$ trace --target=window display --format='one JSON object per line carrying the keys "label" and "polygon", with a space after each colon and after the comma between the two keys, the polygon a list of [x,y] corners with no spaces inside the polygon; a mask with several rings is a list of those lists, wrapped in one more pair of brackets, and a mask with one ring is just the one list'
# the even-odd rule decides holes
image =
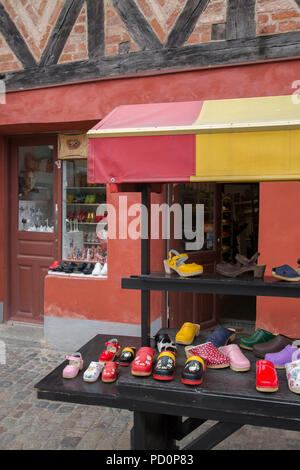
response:
{"label": "window display", "polygon": [[93,263],[99,263],[104,267],[106,263],[107,253],[107,223],[106,200],[106,185],[90,184],[87,183],[87,160],[83,159],[77,160],[65,160],[63,164],[63,260],[68,261],[77,261]]}
{"label": "window display", "polygon": [[19,197],[18,226],[20,231],[27,231],[50,232],[54,232],[53,221],[53,146],[49,145],[43,145],[39,146],[29,146],[19,147],[18,163],[19,181],[19,187],[18,191]]}

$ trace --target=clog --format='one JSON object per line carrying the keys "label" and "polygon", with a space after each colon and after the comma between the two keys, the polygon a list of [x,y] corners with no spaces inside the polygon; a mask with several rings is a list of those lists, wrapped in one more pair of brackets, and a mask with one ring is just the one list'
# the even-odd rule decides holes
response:
{"label": "clog", "polygon": [[108,340],[108,342],[104,345],[106,346],[106,350],[104,352],[103,351],[99,357],[99,361],[101,362],[114,361],[115,357],[119,355],[120,351],[119,341],[115,338]]}
{"label": "clog", "polygon": [[278,391],[279,385],[277,374],[274,366],[272,362],[265,360],[258,360],[256,363],[256,390],[263,392],[274,392]]}
{"label": "clog", "polygon": [[104,364],[99,362],[92,361],[89,366],[87,370],[84,372],[83,379],[86,382],[96,382],[98,379],[104,366]]}
{"label": "clog", "polygon": [[229,358],[215,347],[211,342],[207,342],[200,345],[194,346],[189,346],[185,347],[185,350],[187,357],[194,356],[199,356],[207,360],[207,368],[222,368],[229,367],[230,363]]}
{"label": "clog", "polygon": [[240,347],[248,350],[252,350],[255,344],[261,343],[269,341],[275,337],[275,335],[269,332],[259,328],[252,335],[245,337],[241,338],[239,343]]}
{"label": "clog", "polygon": [[200,326],[199,324],[195,324],[188,322],[187,322],[183,324],[181,328],[176,335],[175,339],[177,344],[190,345],[194,340],[195,336],[199,336]]}
{"label": "clog", "polygon": [[188,257],[186,254],[181,254],[175,250],[169,250],[169,256],[168,260],[164,260],[164,267],[167,274],[171,274],[173,269],[177,274],[183,277],[190,277],[202,274],[203,272],[203,266],[196,263],[189,263],[185,264],[185,261],[187,261]]}
{"label": "clog", "polygon": [[232,345],[227,345],[219,348],[219,351],[229,358],[230,366],[231,369],[237,372],[241,372],[250,370],[251,365],[250,362],[242,352],[237,344],[230,344]]}
{"label": "clog", "polygon": [[187,360],[184,369],[183,368],[181,379],[182,383],[189,385],[200,385],[204,379],[206,368],[206,360],[196,355],[191,355]]}
{"label": "clog", "polygon": [[71,356],[66,356],[66,359],[69,360],[69,364],[63,369],[63,378],[70,379],[75,378],[78,374],[79,370],[82,370],[83,366],[83,360],[80,352],[76,352]]}
{"label": "clog", "polygon": [[221,326],[217,327],[207,340],[207,342],[211,342],[213,343],[215,347],[219,348],[219,347],[227,345],[229,341],[230,342],[234,341],[235,337],[235,330],[226,328]]}
{"label": "clog", "polygon": [[286,264],[281,266],[272,268],[272,276],[273,276],[278,279],[291,282],[298,282],[300,279],[300,265],[299,267],[295,269],[290,266]]}
{"label": "clog", "polygon": [[156,362],[153,373],[153,378],[158,380],[162,380],[166,381],[174,379],[176,360],[175,354],[169,351],[164,351],[159,354],[159,355]]}
{"label": "clog", "polygon": [[152,372],[153,360],[153,358],[155,354],[155,349],[154,349],[150,347],[141,347],[138,351],[135,358],[132,363],[131,371],[132,375],[137,376],[150,376]]}
{"label": "clog", "polygon": [[253,352],[256,357],[261,358],[265,358],[265,355],[269,353],[276,353],[280,351],[288,345],[293,343],[294,340],[283,335],[279,334],[278,334],[270,340],[269,341],[256,344],[253,347]]}
{"label": "clog", "polygon": [[275,368],[280,369],[284,369],[286,364],[296,360],[300,359],[300,348],[296,346],[298,345],[300,341],[294,341],[291,346],[289,343],[285,348],[284,347],[281,351],[273,353],[268,353],[265,355],[265,359],[268,360],[274,364]]}
{"label": "clog", "polygon": [[106,383],[110,383],[115,382],[115,381],[117,377],[118,365],[117,363],[112,361],[109,361],[105,363],[102,373],[102,381]]}
{"label": "clog", "polygon": [[157,333],[154,338],[155,340],[155,346],[157,350],[159,353],[163,351],[170,351],[174,353],[176,353],[177,349],[176,345],[173,341],[170,335],[166,333]]}
{"label": "clog", "polygon": [[286,370],[286,374],[288,383],[289,390],[295,393],[300,393],[300,360],[296,360],[286,364],[285,366]]}
{"label": "clog", "polygon": [[136,348],[134,347],[124,347],[122,351],[118,362],[120,366],[129,366],[129,365],[133,360],[135,356]]}

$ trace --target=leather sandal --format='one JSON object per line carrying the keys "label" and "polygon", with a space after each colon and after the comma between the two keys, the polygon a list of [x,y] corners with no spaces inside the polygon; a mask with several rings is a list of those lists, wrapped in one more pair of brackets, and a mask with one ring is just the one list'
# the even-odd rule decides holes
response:
{"label": "leather sandal", "polygon": [[266,267],[266,265],[259,265],[255,263],[260,253],[256,253],[253,257],[249,259],[243,256],[238,254],[235,258],[237,262],[236,264],[230,263],[221,263],[217,264],[216,268],[216,272],[224,276],[233,278],[241,275],[245,273],[253,273],[255,278],[263,278]]}
{"label": "leather sandal", "polygon": [[169,250],[169,256],[168,260],[164,260],[164,266],[166,274],[171,274],[173,269],[179,276],[184,277],[190,277],[202,274],[203,272],[203,266],[196,263],[191,263],[185,264],[185,262],[189,257],[185,254],[181,254],[175,250]]}

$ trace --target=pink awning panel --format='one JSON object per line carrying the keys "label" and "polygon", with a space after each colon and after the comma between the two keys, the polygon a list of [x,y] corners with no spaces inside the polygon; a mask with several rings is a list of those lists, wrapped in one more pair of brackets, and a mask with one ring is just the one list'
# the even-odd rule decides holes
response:
{"label": "pink awning panel", "polygon": [[91,183],[100,183],[104,184],[113,183],[163,182],[190,181],[190,175],[195,174],[195,144],[196,140],[194,135],[168,135],[166,136],[152,136],[93,139],[89,139],[88,173],[88,181]]}
{"label": "pink awning panel", "polygon": [[89,141],[88,164],[88,182],[101,184],[115,183],[190,181],[190,176],[195,173],[195,136],[191,133],[185,133],[185,127],[191,126],[198,117],[202,107],[202,102],[193,102],[163,103],[154,104],[121,106],[112,111],[108,116],[101,121],[88,133]]}

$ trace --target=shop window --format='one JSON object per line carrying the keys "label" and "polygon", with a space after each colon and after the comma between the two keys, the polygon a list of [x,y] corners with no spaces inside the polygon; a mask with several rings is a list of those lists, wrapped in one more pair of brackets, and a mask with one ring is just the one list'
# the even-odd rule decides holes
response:
{"label": "shop window", "polygon": [[63,160],[63,212],[63,260],[68,261],[92,263],[99,263],[104,267],[107,257],[107,223],[106,200],[106,185],[92,184],[87,183],[87,159]]}
{"label": "shop window", "polygon": [[202,247],[202,251],[211,251],[215,249],[214,217],[215,209],[215,185],[212,183],[187,183],[178,185],[179,194],[178,195],[178,199],[181,206],[190,205],[192,206],[192,217],[190,221],[184,221],[182,229],[183,237],[180,241],[180,251],[183,252],[189,251],[188,247],[188,243],[194,242],[197,237],[193,235],[198,229],[196,218],[196,204],[203,204],[204,214],[204,228],[201,223],[201,229],[204,233],[204,242]]}
{"label": "shop window", "polygon": [[49,145],[43,145],[39,146],[23,146],[19,147],[18,162],[18,178],[19,182],[18,195],[19,204],[18,209],[18,227],[19,231],[48,232],[54,232],[53,221],[53,146]]}

